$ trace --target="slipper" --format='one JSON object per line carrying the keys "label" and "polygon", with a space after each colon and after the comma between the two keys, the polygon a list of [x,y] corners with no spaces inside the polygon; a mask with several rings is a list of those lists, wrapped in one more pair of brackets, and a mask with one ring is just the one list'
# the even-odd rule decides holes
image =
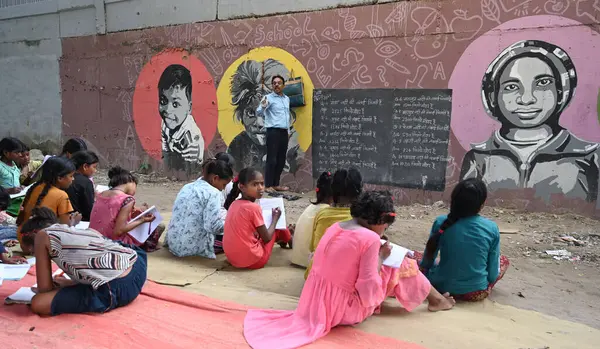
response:
{"label": "slipper", "polygon": [[289,187],[285,186],[277,186],[273,188],[275,189],[275,190],[280,192],[289,191]]}
{"label": "slipper", "polygon": [[284,197],[283,198],[289,201],[295,201],[301,198],[301,197],[297,195],[292,195],[286,194],[282,196]]}
{"label": "slipper", "polygon": [[285,195],[283,193],[275,192],[268,192],[268,195],[271,197],[284,197]]}

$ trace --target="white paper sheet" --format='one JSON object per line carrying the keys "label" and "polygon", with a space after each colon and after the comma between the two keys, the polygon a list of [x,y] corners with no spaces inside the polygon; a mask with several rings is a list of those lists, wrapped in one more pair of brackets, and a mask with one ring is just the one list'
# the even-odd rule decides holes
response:
{"label": "white paper sheet", "polygon": [[16,194],[10,194],[10,198],[12,199],[25,196],[27,192],[29,189],[33,184],[26,187],[20,192]]}
{"label": "white paper sheet", "polygon": [[97,193],[101,193],[110,189],[109,186],[101,185],[96,185],[95,189]]}
{"label": "white paper sheet", "polygon": [[76,225],[75,228],[76,228],[80,229],[85,230],[89,228],[90,222],[81,221],[81,222]]}
{"label": "white paper sheet", "polygon": [[22,303],[27,304],[31,303],[32,298],[36,295],[35,294],[32,290],[31,287],[20,287],[16,292],[6,298],[5,302],[7,303],[11,303],[11,301],[17,303]]}
{"label": "white paper sheet", "polygon": [[268,199],[260,199],[259,201],[262,211],[264,223],[267,228],[271,225],[272,221],[272,209],[278,207],[279,207],[281,211],[281,215],[276,224],[276,229],[287,229],[285,210],[283,198],[270,198]]}
{"label": "white paper sheet", "polygon": [[133,222],[139,219],[148,214],[152,214],[155,216],[155,220],[149,223],[144,223],[127,233],[133,238],[140,243],[144,243],[152,233],[156,229],[163,219],[158,211],[154,205],[147,210],[143,212],[139,215],[132,219],[129,223]]}
{"label": "white paper sheet", "polygon": [[3,273],[3,279],[5,280],[18,281],[22,279],[27,273],[32,266],[29,264],[4,264]]}
{"label": "white paper sheet", "polygon": [[[383,261],[383,265],[385,265],[394,268],[399,268],[407,254],[412,255],[412,251],[396,244],[389,242],[392,248],[390,256]],[[381,243],[382,245],[388,241],[381,239]]]}
{"label": "white paper sheet", "polygon": [[27,261],[30,266],[34,266],[36,263],[36,257],[31,257],[27,259]]}

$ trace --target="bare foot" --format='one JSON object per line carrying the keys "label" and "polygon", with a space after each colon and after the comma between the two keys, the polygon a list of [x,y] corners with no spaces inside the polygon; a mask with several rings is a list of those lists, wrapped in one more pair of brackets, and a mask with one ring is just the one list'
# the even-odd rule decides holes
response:
{"label": "bare foot", "polygon": [[435,300],[431,300],[429,301],[428,310],[432,312],[443,311],[452,309],[456,303],[456,302],[453,297],[448,294],[450,293],[444,293],[442,298],[437,299]]}

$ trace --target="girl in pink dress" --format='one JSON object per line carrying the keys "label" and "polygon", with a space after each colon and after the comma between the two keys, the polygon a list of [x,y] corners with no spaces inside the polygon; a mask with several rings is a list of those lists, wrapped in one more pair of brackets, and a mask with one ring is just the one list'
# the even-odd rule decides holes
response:
{"label": "girl in pink dress", "polygon": [[159,249],[158,244],[161,235],[165,229],[164,225],[160,224],[144,243],[140,243],[127,233],[144,223],[151,222],[156,218],[150,214],[133,222],[129,223],[131,219],[139,215],[148,208],[145,203],[139,208],[135,208],[135,200],[134,196],[137,188],[137,178],[129,171],[117,166],[110,169],[108,174],[110,190],[104,191],[98,195],[90,216],[90,228],[95,230],[110,239],[122,242],[126,244],[138,246],[149,253]]}
{"label": "girl in pink dress", "polygon": [[[351,206],[352,220],[334,224],[326,232],[318,245],[314,255],[312,268],[301,295],[297,309],[293,311],[263,310],[249,310],[244,322],[244,336],[251,347],[255,349],[270,348],[287,349],[296,348],[310,343],[325,335],[334,327],[340,325],[354,325],[360,323],[373,314],[388,295],[387,285],[380,274],[382,267],[382,261],[390,255],[391,248],[388,242],[382,245],[380,239],[386,229],[395,219],[394,208],[390,192],[365,192]],[[420,303],[427,299],[430,311],[448,310],[454,306],[454,300],[447,295],[442,295],[433,288],[423,274],[418,272],[414,276],[401,278],[397,289],[393,290],[396,297],[403,305]]]}

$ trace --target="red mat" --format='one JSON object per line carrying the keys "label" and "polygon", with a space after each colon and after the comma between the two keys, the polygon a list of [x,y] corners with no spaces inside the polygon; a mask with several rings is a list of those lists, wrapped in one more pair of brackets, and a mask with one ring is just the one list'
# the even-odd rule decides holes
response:
{"label": "red mat", "polygon": [[[2,348],[165,348],[249,348],[244,339],[242,332],[243,320],[247,307],[206,297],[148,281],[141,295],[131,305],[104,314],[84,315],[63,315],[51,318],[43,318],[33,314],[26,305],[0,305],[0,341]],[[419,346],[380,336],[363,332],[353,328],[345,327],[335,329],[328,335],[305,348],[376,348],[423,349]],[[6,281],[0,287],[1,302],[20,287],[33,285],[36,281],[34,275],[28,275],[20,282]]]}

